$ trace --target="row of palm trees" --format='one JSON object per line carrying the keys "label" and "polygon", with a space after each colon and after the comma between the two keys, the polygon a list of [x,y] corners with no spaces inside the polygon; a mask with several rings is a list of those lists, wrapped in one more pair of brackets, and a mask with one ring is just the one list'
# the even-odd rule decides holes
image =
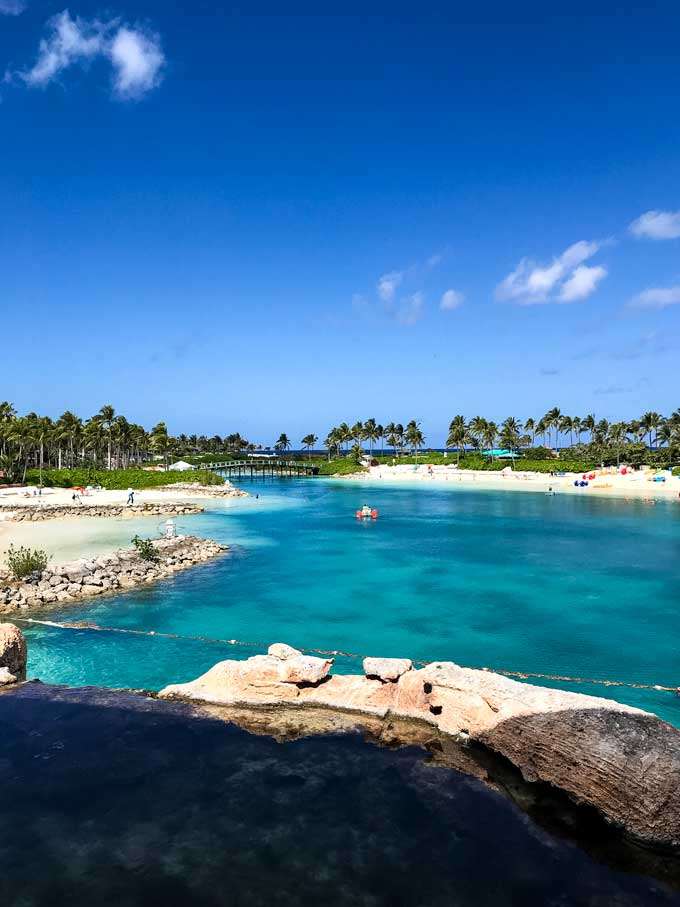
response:
{"label": "row of palm trees", "polygon": [[171,456],[208,453],[233,453],[257,449],[238,433],[221,437],[217,435],[211,437],[182,434],[176,437],[170,436],[165,422],[159,422],[149,431],[116,412],[113,406],[107,404],[91,417],[84,420],[69,410],[55,420],[32,412],[20,417],[11,402],[0,402],[0,472],[8,477],[25,479],[27,469],[32,466],[41,470],[46,467],[71,468],[82,466],[102,466],[108,468],[125,468],[143,463],[154,457],[162,457],[166,464]]}
{"label": "row of palm trees", "polygon": [[407,446],[414,453],[424,446],[425,437],[417,420],[412,420],[405,425],[391,422],[384,426],[376,422],[373,417],[364,422],[358,421],[351,426],[346,422],[330,429],[324,443],[330,456],[346,454],[352,444],[355,454],[363,449],[363,445],[367,443],[371,457],[379,441],[382,441],[383,451],[385,443],[396,453],[401,453]]}

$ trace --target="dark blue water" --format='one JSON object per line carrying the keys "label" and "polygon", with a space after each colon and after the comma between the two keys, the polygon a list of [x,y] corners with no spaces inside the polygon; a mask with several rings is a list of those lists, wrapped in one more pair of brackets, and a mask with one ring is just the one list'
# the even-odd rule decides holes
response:
{"label": "dark blue water", "polygon": [[273,907],[317,904],[359,907],[573,907],[577,905],[631,907],[679,904],[680,898],[659,881],[598,863],[579,846],[544,830],[505,798],[466,774],[428,764],[418,749],[389,751],[366,744],[356,735],[305,739],[285,744],[250,734],[216,720],[191,717],[187,707],[89,690],[56,690],[30,684],[17,691],[0,694],[0,764],[2,771],[0,814],[0,903],[9,907],[150,907]]}
{"label": "dark blue water", "polygon": [[[119,627],[260,642],[284,641],[295,645],[428,660],[449,659],[465,665],[680,686],[680,506],[674,502],[647,503],[500,491],[369,486],[323,480],[278,480],[244,486],[259,496],[229,509],[217,504],[211,512],[184,520],[184,528],[234,545],[229,556],[151,588],[62,610],[56,618],[85,619]],[[153,688],[193,678],[224,657],[245,657],[255,650],[216,644],[40,628],[30,630],[30,673],[52,682]],[[680,725],[680,699],[666,692],[567,684],[571,688],[641,705]],[[366,501],[380,510],[378,522],[357,523],[353,512]],[[359,670],[359,662],[339,661],[337,670]]]}

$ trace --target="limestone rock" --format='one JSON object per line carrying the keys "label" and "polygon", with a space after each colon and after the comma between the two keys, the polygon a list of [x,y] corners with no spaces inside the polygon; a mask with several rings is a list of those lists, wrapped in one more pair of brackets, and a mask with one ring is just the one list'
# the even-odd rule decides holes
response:
{"label": "limestone rock", "polygon": [[302,652],[284,643],[274,643],[268,647],[268,654],[281,660],[285,660],[302,655]]}
{"label": "limestone rock", "polygon": [[324,659],[312,656],[296,655],[279,662],[279,678],[283,683],[306,684],[317,684],[328,676],[333,663],[333,659]]}
{"label": "limestone rock", "polygon": [[10,623],[0,623],[0,668],[7,668],[8,673],[20,680],[26,680],[27,649],[25,639],[18,627]]}
{"label": "limestone rock", "polygon": [[363,660],[363,666],[364,674],[368,677],[376,677],[381,680],[387,682],[397,682],[401,676],[412,669],[413,665],[411,659],[391,658],[376,658],[368,657]]}

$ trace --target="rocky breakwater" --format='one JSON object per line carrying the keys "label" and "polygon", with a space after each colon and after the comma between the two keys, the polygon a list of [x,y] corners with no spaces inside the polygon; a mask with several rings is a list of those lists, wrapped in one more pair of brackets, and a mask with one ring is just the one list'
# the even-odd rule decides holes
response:
{"label": "rocky breakwater", "polygon": [[230,706],[324,708],[379,717],[388,725],[392,717],[428,723],[436,733],[484,747],[509,759],[529,782],[539,782],[561,790],[575,802],[592,806],[609,822],[640,841],[657,846],[680,847],[680,732],[655,716],[611,700],[522,683],[490,672],[463,668],[451,662],[436,662],[416,671],[407,659],[364,659],[364,675],[331,675],[332,660],[311,657],[282,644],[273,644],[266,655],[220,662],[193,682],[165,687],[160,697],[188,699]]}
{"label": "rocky breakwater", "polygon": [[173,538],[156,540],[153,544],[155,559],[143,558],[135,547],[120,549],[112,554],[95,558],[83,559],[59,565],[51,565],[23,580],[13,582],[6,573],[0,576],[0,613],[65,603],[132,588],[157,581],[185,569],[209,560],[225,552],[228,548],[211,540],[190,536],[178,536]]}
{"label": "rocky breakwater", "polygon": [[27,651],[25,639],[20,630],[13,623],[0,623],[0,688],[26,679]]}
{"label": "rocky breakwater", "polygon": [[113,504],[96,504],[86,503],[70,505],[24,504],[0,505],[0,513],[4,513],[9,521],[17,522],[30,521],[42,521],[70,517],[120,517],[186,515],[203,512],[204,508],[196,503],[146,503],[133,505]]}
{"label": "rocky breakwater", "polygon": [[203,485],[199,483],[184,482],[158,487],[155,491],[176,493],[180,492],[186,496],[218,498],[230,498],[245,497],[249,496],[248,492],[235,487],[231,482],[225,480],[224,485]]}

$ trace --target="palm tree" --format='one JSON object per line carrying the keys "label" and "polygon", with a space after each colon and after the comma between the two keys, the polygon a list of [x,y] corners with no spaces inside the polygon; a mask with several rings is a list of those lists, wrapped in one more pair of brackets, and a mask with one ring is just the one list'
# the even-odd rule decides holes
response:
{"label": "palm tree", "polygon": [[546,413],[542,420],[548,430],[549,440],[549,444],[551,447],[551,437],[550,433],[551,429],[555,429],[555,447],[558,447],[559,434],[559,430],[561,415],[560,409],[558,407],[554,407]]}
{"label": "palm tree", "polygon": [[524,423],[523,428],[525,432],[529,432],[531,435],[531,440],[532,446],[535,442],[536,430],[536,421],[532,418],[528,418]]}
{"label": "palm tree", "polygon": [[281,433],[279,437],[274,446],[277,451],[281,452],[285,452],[291,448],[291,443],[288,437],[285,433]]}
{"label": "palm tree", "polygon": [[559,420],[559,431],[565,434],[569,434],[570,442],[570,447],[573,446],[574,421],[572,417],[567,415],[562,415]]}
{"label": "palm tree", "polygon": [[311,451],[318,439],[317,435],[310,433],[301,439],[302,446],[306,448],[308,452],[308,458],[311,458]]}
{"label": "palm tree", "polygon": [[[652,411],[645,413],[640,420],[640,425],[649,438],[649,447],[658,446],[658,440],[656,440],[656,435],[663,421],[663,417],[659,413]],[[655,433],[656,444],[653,446],[652,439],[652,432]]]}
{"label": "palm tree", "polygon": [[572,429],[576,436],[577,444],[580,444],[580,440],[583,430],[582,419],[578,416],[573,416],[572,419]]}
{"label": "palm tree", "polygon": [[361,421],[357,421],[350,430],[351,436],[352,439],[361,446],[362,442],[365,438],[364,426]]}
{"label": "palm tree", "polygon": [[582,427],[583,431],[589,433],[591,441],[593,440],[594,430],[595,432],[596,420],[594,414],[588,414],[583,418],[582,423]]}
{"label": "palm tree", "polygon": [[407,425],[404,435],[405,439],[410,445],[417,460],[418,449],[424,445],[425,438],[420,428],[419,423],[415,420],[411,420]]}
{"label": "palm tree", "polygon": [[347,444],[347,446],[352,439],[352,431],[349,426],[346,422],[342,422],[338,428],[338,436],[340,445]]}
{"label": "palm tree", "polygon": [[115,411],[112,405],[103,405],[98,414],[94,418],[99,421],[102,427],[108,434],[108,443],[107,470],[111,469],[112,427],[115,416]]}
{"label": "palm tree", "polygon": [[476,416],[471,419],[468,427],[470,439],[474,447],[478,449],[481,448],[483,441],[483,437],[487,422],[487,420],[480,416]]}
{"label": "palm tree", "polygon": [[617,468],[620,464],[621,443],[625,443],[628,426],[623,422],[617,422],[619,423],[614,423],[609,426],[608,438],[610,442],[616,446],[617,456]]}
{"label": "palm tree", "polygon": [[363,437],[369,441],[369,451],[371,458],[373,453],[373,444],[379,437],[377,424],[375,418],[369,418],[363,425]]}
{"label": "palm tree", "polygon": [[168,454],[171,448],[171,440],[168,433],[167,427],[165,422],[160,422],[152,428],[150,435],[150,441],[152,449],[158,454],[163,456],[164,464],[166,471],[168,467]]}
{"label": "palm tree", "polygon": [[521,429],[522,427],[520,421],[514,417],[507,417],[501,426],[500,433],[500,442],[501,446],[515,452],[520,445]]}
{"label": "palm tree", "polygon": [[324,443],[328,451],[328,459],[330,463],[332,453],[334,452],[337,454],[340,448],[341,442],[340,432],[338,428],[333,428],[328,434]]}
{"label": "palm tree", "polygon": [[498,434],[498,428],[495,422],[491,421],[486,421],[482,435],[482,441],[485,447],[490,451],[494,448]]}
{"label": "palm tree", "polygon": [[464,449],[469,439],[468,428],[465,419],[463,415],[456,415],[451,421],[449,425],[449,432],[447,438],[446,447],[456,447],[457,457],[457,465],[459,465],[461,449]]}

